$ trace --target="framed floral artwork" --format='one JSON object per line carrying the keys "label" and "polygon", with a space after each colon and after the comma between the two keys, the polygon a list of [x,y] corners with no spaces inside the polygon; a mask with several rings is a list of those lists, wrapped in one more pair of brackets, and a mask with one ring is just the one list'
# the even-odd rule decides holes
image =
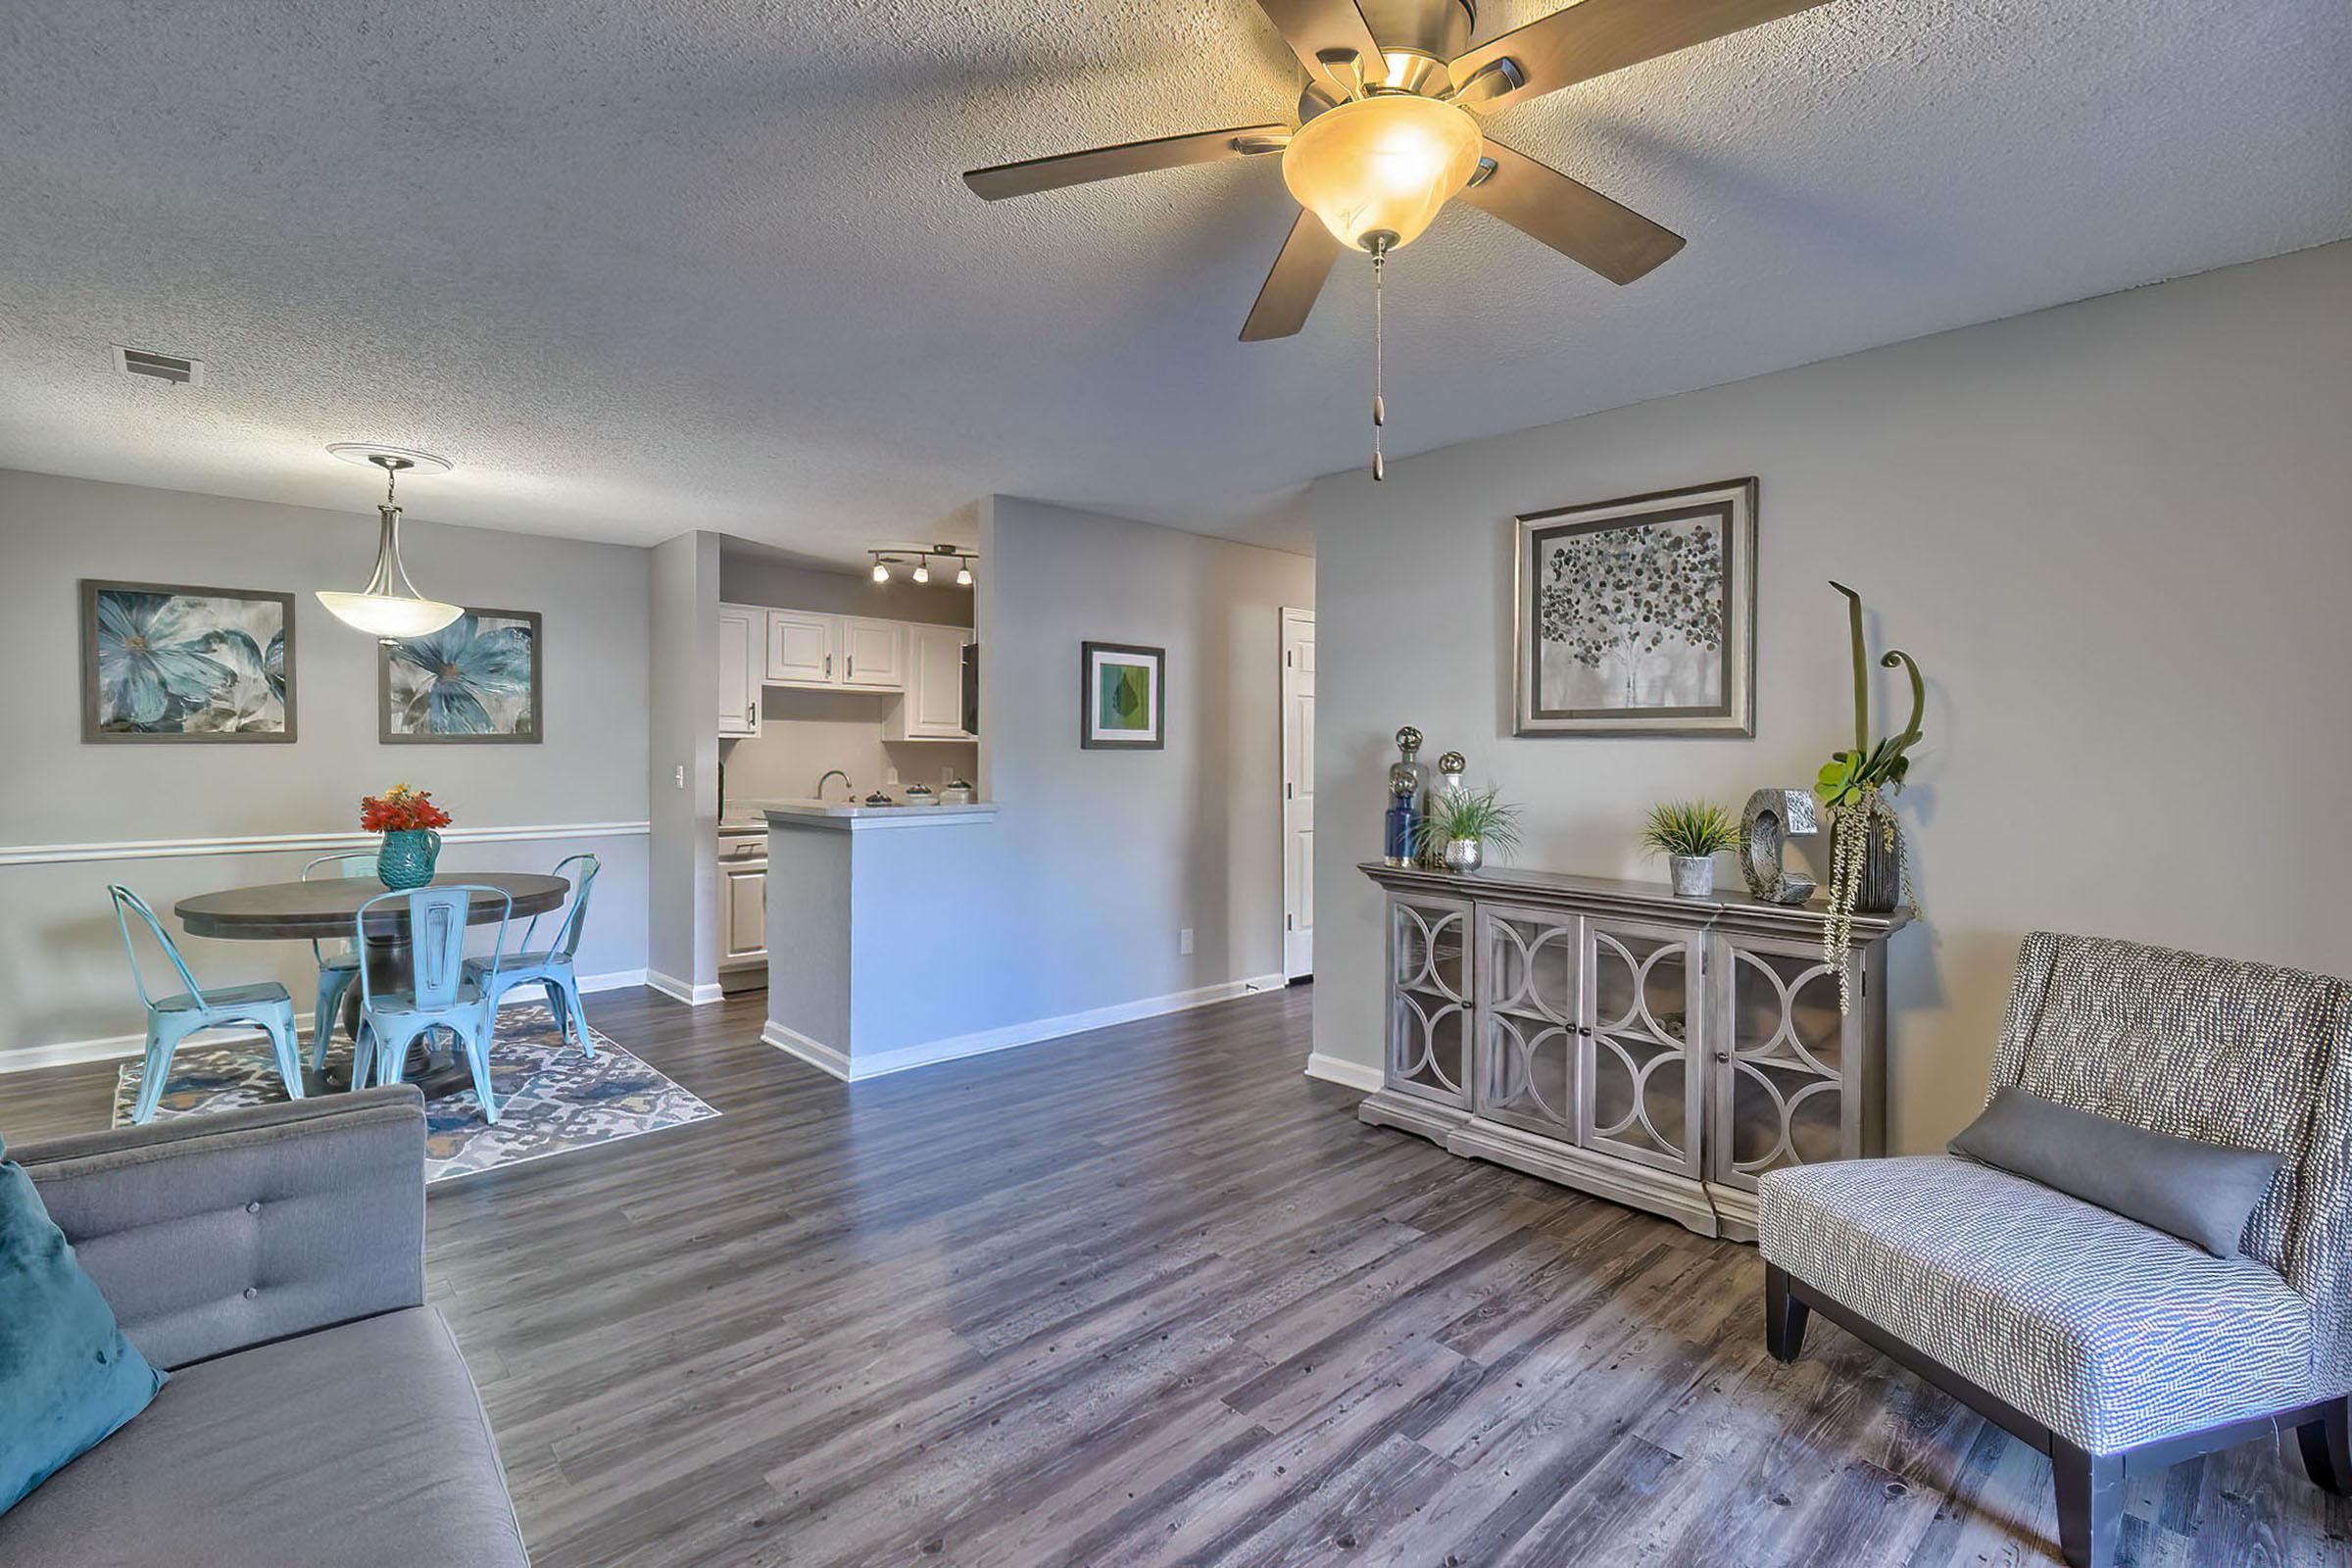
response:
{"label": "framed floral artwork", "polygon": [[542,739],[542,615],[532,612],[469,609],[445,628],[418,638],[379,645],[379,741],[386,743],[539,743]]}
{"label": "framed floral artwork", "polygon": [[1164,750],[1164,649],[1090,641],[1082,643],[1081,744],[1083,749]]}
{"label": "framed floral artwork", "polygon": [[1751,478],[1526,514],[1516,522],[1513,662],[1516,735],[1753,736],[1754,729],[1755,606],[1757,480]]}
{"label": "framed floral artwork", "polygon": [[95,743],[141,742],[290,743],[296,740],[294,600],[289,593],[86,579],[81,582],[82,740]]}

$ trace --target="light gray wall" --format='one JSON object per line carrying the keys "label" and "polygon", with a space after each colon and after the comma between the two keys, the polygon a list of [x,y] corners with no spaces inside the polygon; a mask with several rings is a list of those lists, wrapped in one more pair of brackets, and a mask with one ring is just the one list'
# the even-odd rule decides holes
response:
{"label": "light gray wall", "polygon": [[[404,558],[420,587],[472,605],[541,612],[545,644],[545,743],[537,745],[381,745],[377,739],[375,641],[335,621],[311,596],[316,588],[357,588],[371,564],[376,530],[364,484],[350,512],[329,512],[0,469],[0,665],[10,672],[0,704],[0,847],[357,831],[359,798],[404,779],[430,789],[464,828],[646,821],[647,553],[639,549],[407,521]],[[295,596],[298,740],[292,745],[83,745],[79,732],[79,579],[87,577],[287,591]],[[311,851],[0,865],[0,1053],[122,1035],[144,1027],[104,892],[110,880],[130,884],[161,910],[188,893],[295,877]],[[448,847],[448,869],[540,869],[580,849],[605,861],[580,964],[590,974],[642,968],[646,952],[646,837],[619,836]],[[308,1011],[314,973],[306,945],[188,940],[184,950],[201,982],[281,978]]]}
{"label": "light gray wall", "polygon": [[[1704,796],[1736,808],[1755,786],[1804,784],[1851,732],[1847,641],[1834,575],[1866,596],[1875,652],[1891,643],[1915,654],[1931,682],[1925,743],[1902,800],[1928,923],[1894,941],[1890,1142],[1906,1152],[1936,1148],[1978,1109],[2019,936],[2036,926],[2107,934],[2348,972],[2352,938],[2340,902],[2352,870],[2342,801],[2352,762],[2352,244],[2339,244],[1396,462],[1384,484],[1338,475],[1312,488],[1319,568],[1317,1052],[1371,1066],[1381,1058],[1380,901],[1354,863],[1375,856],[1391,732],[1408,720],[1528,808],[1526,862],[1597,874],[1663,875],[1633,848],[1643,808],[1663,797]],[[1510,537],[1516,513],[1748,475],[1761,478],[1758,737],[1751,741],[1509,738]],[[1884,679],[1873,702],[1883,716],[1899,696]],[[1409,428],[1409,407],[1396,402],[1392,435]]]}
{"label": "light gray wall", "polygon": [[650,970],[689,989],[717,983],[718,952],[715,833],[719,805],[716,701],[718,663],[716,607],[719,600],[719,535],[696,530],[662,543],[650,553],[651,691],[661,695],[652,714],[647,785],[651,820]]}
{"label": "light gray wall", "polygon": [[[1280,971],[1279,686],[1281,607],[1313,605],[1313,563],[1305,558],[1013,498],[998,497],[983,509],[979,604],[982,795],[1004,808],[993,831],[1005,860],[997,906],[974,916],[1021,933],[1001,983],[1027,1010],[973,1020],[969,1027],[1070,1012]],[[1080,644],[1089,639],[1166,648],[1166,749],[1152,752],[1082,751],[1079,744]],[[1195,930],[1195,953],[1179,956],[1178,930]]]}
{"label": "light gray wall", "polygon": [[952,567],[926,586],[913,583],[906,577],[906,567],[894,567],[895,579],[887,584],[874,584],[869,573],[828,570],[792,562],[739,541],[725,541],[720,554],[720,598],[726,602],[898,620],[968,626],[973,622],[974,590],[954,587]]}

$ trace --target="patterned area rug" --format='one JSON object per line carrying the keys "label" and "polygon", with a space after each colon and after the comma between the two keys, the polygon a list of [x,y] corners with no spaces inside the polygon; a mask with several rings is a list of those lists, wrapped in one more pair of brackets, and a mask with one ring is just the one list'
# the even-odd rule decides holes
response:
{"label": "patterned area rug", "polygon": [[[714,1117],[718,1110],[592,1027],[596,1059],[565,1044],[546,1004],[502,1007],[490,1059],[502,1119],[495,1127],[483,1122],[473,1089],[426,1102],[428,1126],[426,1162],[427,1184],[563,1153]],[[179,1050],[157,1115],[159,1119],[279,1102],[286,1098],[265,1042],[253,1046]],[[140,1084],[143,1064],[132,1060],[120,1068],[113,1109],[113,1125],[128,1124]],[[350,1044],[339,1038],[329,1046],[330,1060],[347,1062]]]}

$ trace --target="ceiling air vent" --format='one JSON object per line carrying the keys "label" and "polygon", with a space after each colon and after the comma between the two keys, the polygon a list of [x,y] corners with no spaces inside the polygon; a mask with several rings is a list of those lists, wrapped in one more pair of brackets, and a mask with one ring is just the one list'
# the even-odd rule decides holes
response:
{"label": "ceiling air vent", "polygon": [[204,379],[204,363],[199,360],[115,345],[113,351],[118,369],[129,374],[156,378],[176,384],[201,385]]}

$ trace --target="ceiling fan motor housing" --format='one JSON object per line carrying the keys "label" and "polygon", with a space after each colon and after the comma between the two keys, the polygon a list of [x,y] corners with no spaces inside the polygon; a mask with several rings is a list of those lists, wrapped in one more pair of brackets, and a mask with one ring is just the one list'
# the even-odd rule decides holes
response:
{"label": "ceiling fan motor housing", "polygon": [[[1365,73],[1373,89],[1402,91],[1431,96],[1442,94],[1451,85],[1446,64],[1467,50],[1477,15],[1472,0],[1358,0],[1357,8],[1385,55],[1385,74],[1376,73],[1368,62]],[[1301,122],[1334,106],[1330,87],[1309,74],[1302,89],[1299,111]]]}

